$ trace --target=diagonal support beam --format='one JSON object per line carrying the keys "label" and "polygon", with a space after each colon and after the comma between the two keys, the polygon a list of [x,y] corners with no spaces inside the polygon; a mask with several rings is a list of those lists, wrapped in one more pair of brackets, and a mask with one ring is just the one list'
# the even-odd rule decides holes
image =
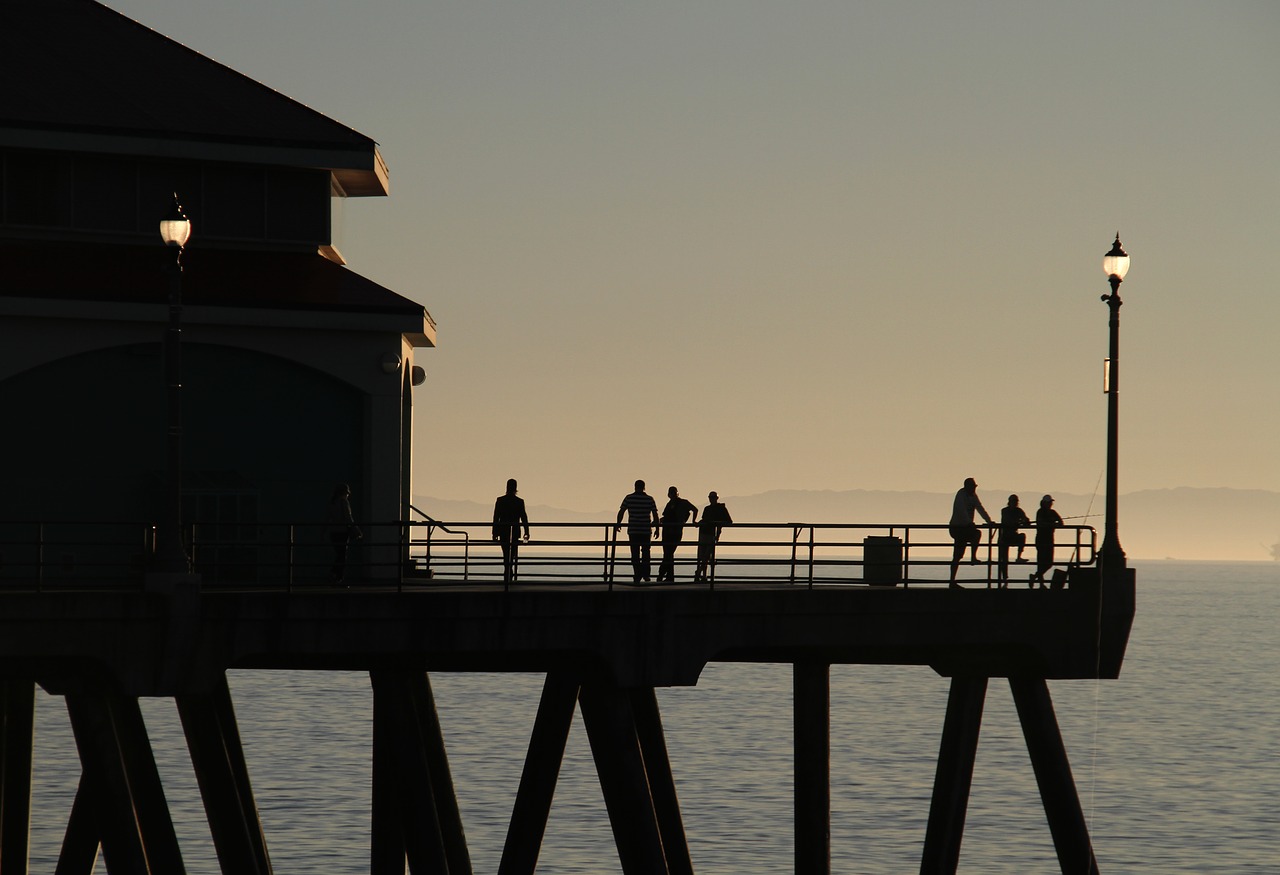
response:
{"label": "diagonal support beam", "polygon": [[376,875],[403,875],[407,858],[410,872],[470,875],[472,870],[432,692],[425,673],[378,670],[370,673],[374,692],[374,729],[372,850],[371,871]]}
{"label": "diagonal support beam", "polygon": [[1046,681],[1042,678],[1030,679],[1010,678],[1010,686],[1021,723],[1062,871],[1066,875],[1096,875],[1099,871]]}
{"label": "diagonal support beam", "polygon": [[577,680],[561,673],[551,672],[546,677],[510,822],[498,875],[534,875],[575,710],[580,687]]}
{"label": "diagonal support beam", "polygon": [[636,720],[629,696],[617,685],[595,682],[581,686],[579,703],[610,819],[624,875],[666,875],[668,871],[662,840],[636,727]]}
{"label": "diagonal support beam", "polygon": [[188,745],[222,872],[228,875],[270,875],[272,869],[257,807],[254,799],[233,705],[224,674],[212,691],[206,693],[177,695],[175,699]]}
{"label": "diagonal support beam", "polygon": [[409,672],[406,679],[412,720],[410,727],[413,739],[423,752],[427,766],[430,789],[442,835],[450,875],[471,875],[472,868],[441,726],[429,677],[424,671]]}
{"label": "diagonal support beam", "polygon": [[99,685],[86,683],[84,688],[65,697],[94,816],[107,866],[112,875],[149,875],[155,873],[178,875],[186,871],[137,699],[102,690]]}
{"label": "diagonal support beam", "polygon": [[92,875],[99,855],[100,844],[99,833],[92,809],[91,795],[82,776],[73,803],[54,875]]}
{"label": "diagonal support beam", "polygon": [[636,723],[637,735],[668,869],[671,875],[693,875],[693,869],[669,758],[655,691],[652,687],[631,689],[629,696]]}
{"label": "diagonal support beam", "polygon": [[984,677],[953,677],[951,684],[920,871],[922,875],[953,875],[957,869],[988,679]]}

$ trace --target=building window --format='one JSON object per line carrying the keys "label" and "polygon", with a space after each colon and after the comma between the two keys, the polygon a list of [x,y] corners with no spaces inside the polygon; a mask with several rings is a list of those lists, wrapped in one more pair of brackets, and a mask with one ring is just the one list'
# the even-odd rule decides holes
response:
{"label": "building window", "polygon": [[3,156],[3,222],[12,225],[50,227],[70,225],[72,201],[71,162],[68,157],[35,153],[11,152]]}

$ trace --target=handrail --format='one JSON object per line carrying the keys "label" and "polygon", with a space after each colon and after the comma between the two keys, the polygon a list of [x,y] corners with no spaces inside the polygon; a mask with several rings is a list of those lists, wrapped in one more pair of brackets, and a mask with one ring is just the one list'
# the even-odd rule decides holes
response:
{"label": "handrail", "polygon": [[[947,583],[953,543],[944,524],[901,523],[863,524],[789,522],[785,523],[738,523],[724,526],[708,569],[707,588],[722,584],[805,586],[809,588],[838,584],[925,586]],[[0,592],[90,587],[140,587],[154,548],[154,527],[150,522],[0,521]],[[357,583],[390,584],[401,590],[435,586],[499,586],[507,590],[500,545],[490,538],[492,521],[440,521],[411,508],[426,519],[362,523],[365,539],[350,544],[347,579]],[[301,593],[329,583],[333,554],[327,522],[230,524],[196,522],[184,532],[194,566],[206,588],[280,589]],[[610,522],[535,522],[532,541],[520,543],[514,585],[630,587],[634,579],[628,539]],[[1055,569],[1096,563],[1097,535],[1092,526],[1070,524],[1056,529]],[[999,548],[993,526],[979,548],[980,565],[961,565],[960,584],[997,586]],[[675,555],[676,583],[691,583],[698,552],[696,526],[687,524],[684,540]],[[661,541],[650,541],[650,576],[656,578],[662,555]],[[1035,565],[1009,565],[1026,573]]]}
{"label": "handrail", "polygon": [[[946,524],[740,523],[725,527],[715,552],[707,584],[711,588],[718,582],[803,583],[808,586],[836,583],[901,583],[906,586],[947,582],[953,544]],[[517,580],[529,583],[603,582],[611,588],[633,577],[626,538],[615,533],[613,523],[584,522],[580,523],[533,522],[534,539],[520,546]],[[1056,550],[1054,568],[1090,565],[1096,561],[1096,532],[1091,526],[1064,526],[1055,530]],[[999,547],[993,526],[980,548],[982,575],[977,582],[997,585]],[[676,555],[677,579],[689,582],[696,559],[696,525],[686,525],[687,535]],[[897,553],[887,566],[880,560],[872,562],[872,579],[866,575],[868,541],[841,536],[888,538]],[[499,581],[504,573],[496,545],[489,557],[476,560],[479,566],[471,579]],[[448,553],[437,547],[433,555],[434,582],[445,583],[456,578]],[[659,541],[650,541],[650,577],[656,576],[662,549]],[[604,538],[597,540],[572,537],[572,532],[604,526]],[[458,530],[488,528],[492,524],[485,521],[449,521]],[[764,537],[760,534],[787,531],[786,540]],[[603,558],[591,559],[590,547],[603,547]],[[622,558],[617,557],[620,539],[624,545]],[[547,538],[547,529],[561,536]],[[1009,562],[1010,570],[1024,565]]]}
{"label": "handrail", "polygon": [[[428,523],[428,539],[422,565],[423,572],[428,576],[432,576],[431,565],[431,535],[434,527],[438,527],[442,531],[452,535],[462,534],[465,543],[464,554],[464,580],[469,580],[470,534],[466,532],[455,532],[420,509],[410,503],[409,508],[423,517]],[[407,566],[416,570],[418,567],[410,555]],[[407,544],[412,543],[411,535],[404,539]]]}

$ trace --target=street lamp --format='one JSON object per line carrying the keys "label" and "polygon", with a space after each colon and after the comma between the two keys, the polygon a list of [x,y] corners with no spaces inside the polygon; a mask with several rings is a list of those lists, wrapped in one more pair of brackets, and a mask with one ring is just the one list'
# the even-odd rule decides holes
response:
{"label": "street lamp", "polygon": [[1125,555],[1118,538],[1118,492],[1117,479],[1118,457],[1118,380],[1119,309],[1123,302],[1119,294],[1119,288],[1130,267],[1130,258],[1123,249],[1117,232],[1112,248],[1103,258],[1103,268],[1111,288],[1111,294],[1101,296],[1101,300],[1108,304],[1110,312],[1109,329],[1109,355],[1106,366],[1105,390],[1108,396],[1107,473],[1105,520],[1105,531],[1100,553],[1103,571],[1108,574],[1125,568]]}
{"label": "street lamp", "polygon": [[159,223],[160,236],[173,255],[170,267],[169,320],[163,349],[165,377],[167,392],[166,465],[166,509],[158,529],[159,543],[156,550],[155,570],[163,573],[190,574],[190,560],[182,541],[181,500],[182,423],[181,410],[181,390],[182,252],[191,235],[192,224],[183,211],[176,192],[169,210]]}

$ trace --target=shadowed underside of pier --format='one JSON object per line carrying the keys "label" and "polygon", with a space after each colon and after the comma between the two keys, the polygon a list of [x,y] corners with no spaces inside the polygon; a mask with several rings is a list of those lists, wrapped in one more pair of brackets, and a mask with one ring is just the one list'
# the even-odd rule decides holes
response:
{"label": "shadowed underside of pier", "polygon": [[431,671],[543,671],[547,679],[513,813],[501,873],[533,873],[572,716],[581,708],[625,873],[692,872],[654,688],[693,684],[709,661],[759,661],[794,665],[796,872],[829,872],[828,667],[842,663],[927,665],[953,679],[920,871],[955,872],[987,680],[1008,677],[1064,872],[1097,871],[1045,680],[1117,676],[1134,612],[1133,572],[1103,586],[1096,569],[1079,569],[1065,590],[949,590],[879,587],[719,586],[713,590],[529,586],[497,594],[492,589],[434,588],[411,592],[333,589],[302,593],[201,593],[179,587],[170,593],[10,593],[0,614],[0,657],[4,702],[0,868],[25,872],[25,793],[30,796],[31,718],[35,683],[65,697],[84,770],[58,873],[90,872],[100,846],[110,873],[182,872],[182,860],[137,704],[140,695],[176,698],[224,873],[270,872],[267,843],[258,820],[226,678],[228,669],[357,670],[370,672],[374,693],[374,796],[371,872],[471,872],[428,676]]}

